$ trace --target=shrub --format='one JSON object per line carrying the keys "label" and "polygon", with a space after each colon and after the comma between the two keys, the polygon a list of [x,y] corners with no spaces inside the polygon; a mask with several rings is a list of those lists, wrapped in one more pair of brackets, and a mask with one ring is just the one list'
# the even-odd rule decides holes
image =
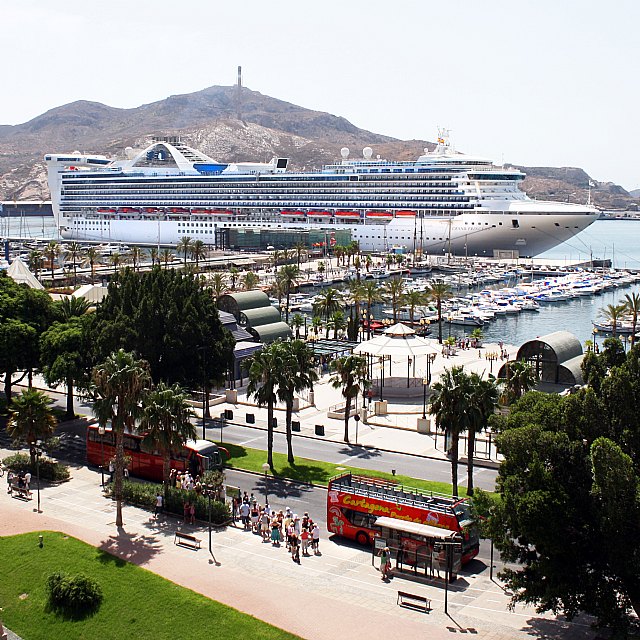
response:
{"label": "shrub", "polygon": [[[40,478],[44,480],[55,481],[67,481],[70,477],[70,472],[68,466],[48,458],[41,458],[40,463]],[[4,466],[15,473],[30,471],[34,481],[37,473],[36,465],[32,466],[30,460],[30,456],[26,454],[18,453],[3,459]]]}
{"label": "shrub", "polygon": [[[187,499],[196,504],[196,518],[203,521],[208,521],[208,499],[194,491],[187,491],[173,487],[169,487],[165,495],[162,485],[129,481],[123,481],[123,499],[127,502],[153,510],[158,490],[162,492],[165,497],[164,508],[166,512],[182,516],[184,512],[184,503]],[[213,524],[224,524],[230,520],[230,511],[228,505],[222,502],[211,500],[211,519]]]}
{"label": "shrub", "polygon": [[97,581],[90,577],[83,574],[71,576],[62,572],[56,572],[48,576],[46,584],[50,606],[55,610],[76,616],[82,616],[97,610],[103,599],[102,589]]}

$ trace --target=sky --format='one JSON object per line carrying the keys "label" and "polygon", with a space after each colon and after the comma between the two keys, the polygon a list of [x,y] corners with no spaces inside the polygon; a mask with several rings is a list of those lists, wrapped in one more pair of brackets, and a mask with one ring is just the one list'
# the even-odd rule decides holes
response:
{"label": "sky", "polygon": [[640,142],[640,82],[636,73],[640,65],[640,2],[636,0],[425,0],[326,0],[317,3],[284,0],[231,2],[204,0],[112,0],[108,2],[64,3],[41,0],[0,0],[0,23],[2,27],[2,98],[0,102],[0,124],[21,124],[54,107],[82,99],[128,108],[216,85],[234,85],[237,66],[242,65],[244,86],[281,100],[342,116],[361,128],[402,139],[436,140],[438,127],[448,127],[456,149],[502,162],[531,166],[568,166],[584,168],[596,181],[612,181],[630,190],[640,188],[640,167],[635,154]]}

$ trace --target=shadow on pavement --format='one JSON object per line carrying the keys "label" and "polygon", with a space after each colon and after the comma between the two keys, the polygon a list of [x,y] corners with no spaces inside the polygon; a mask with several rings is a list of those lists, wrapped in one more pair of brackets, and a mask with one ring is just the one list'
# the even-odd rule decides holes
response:
{"label": "shadow on pavement", "polygon": [[350,445],[345,445],[337,452],[342,455],[347,456],[351,456],[355,458],[366,459],[372,459],[381,456],[381,452],[377,449],[366,448],[361,446],[348,444]]}
{"label": "shadow on pavement", "polygon": [[149,535],[129,534],[124,529],[120,529],[116,535],[112,535],[98,547],[99,559],[102,562],[115,562],[117,566],[121,566],[119,563],[126,561],[139,565],[147,562],[161,551],[161,546],[158,540],[155,536]]}
{"label": "shadow on pavement", "polygon": [[521,630],[525,632],[532,638],[541,638],[547,640],[563,640],[569,638],[572,640],[593,640],[597,638],[606,638],[610,636],[603,631],[601,636],[597,631],[592,628],[590,624],[593,620],[587,619],[582,620],[579,622],[569,622],[561,620],[547,620],[539,618],[530,618]]}

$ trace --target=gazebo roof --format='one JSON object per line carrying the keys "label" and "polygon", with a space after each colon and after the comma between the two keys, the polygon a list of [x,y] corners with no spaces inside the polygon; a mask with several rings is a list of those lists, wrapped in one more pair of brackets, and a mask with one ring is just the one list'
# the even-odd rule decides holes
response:
{"label": "gazebo roof", "polygon": [[415,331],[408,326],[398,323],[372,339],[362,343],[354,349],[354,353],[361,354],[368,354],[373,356],[410,357],[415,357],[438,353],[438,351],[427,340],[419,336],[415,335]]}

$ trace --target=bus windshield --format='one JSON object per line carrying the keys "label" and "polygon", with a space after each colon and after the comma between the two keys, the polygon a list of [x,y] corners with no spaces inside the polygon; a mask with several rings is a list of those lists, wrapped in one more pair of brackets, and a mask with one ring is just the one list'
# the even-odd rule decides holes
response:
{"label": "bus windshield", "polygon": [[198,452],[203,458],[204,467],[208,470],[211,469],[216,469],[220,468],[221,464],[221,458],[219,450],[216,445],[212,445],[202,449]]}

